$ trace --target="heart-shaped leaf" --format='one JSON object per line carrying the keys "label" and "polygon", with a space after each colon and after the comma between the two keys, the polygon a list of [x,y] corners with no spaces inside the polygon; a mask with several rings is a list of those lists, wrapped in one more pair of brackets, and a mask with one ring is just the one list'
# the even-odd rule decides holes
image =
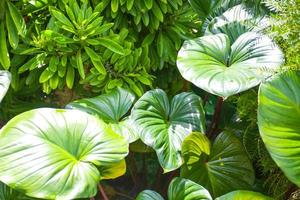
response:
{"label": "heart-shaped leaf", "polygon": [[272,200],[273,198],[266,196],[260,193],[251,191],[238,190],[226,194],[222,196],[215,199],[216,200]]}
{"label": "heart-shaped leaf", "polygon": [[132,120],[129,118],[124,118],[129,111],[132,106],[135,99],[135,95],[130,92],[122,88],[118,88],[107,94],[105,94],[92,98],[81,99],[71,103],[66,106],[65,108],[78,109],[97,116],[109,124],[114,131],[115,132],[123,136],[130,143],[135,141],[138,139],[138,135],[134,129]]}
{"label": "heart-shaped leaf", "polygon": [[170,103],[165,92],[159,89],[155,89],[146,93],[137,101],[132,110],[132,118],[136,124],[137,130],[142,141],[147,145],[153,148],[156,152],[160,164],[166,172],[176,169],[182,165],[182,159],[180,154],[182,141],[193,131],[199,131],[204,132],[205,127],[204,114],[201,98],[196,95],[191,93],[182,93],[174,97]]}
{"label": "heart-shaped leaf", "polygon": [[258,123],[260,134],[271,156],[276,163],[282,170],[288,178],[291,181],[300,187],[300,71],[292,71],[277,75],[270,80],[262,84],[259,91]]}
{"label": "heart-shaped leaf", "polygon": [[0,102],[1,102],[7,91],[9,87],[11,80],[11,76],[10,72],[6,71],[0,71]]}
{"label": "heart-shaped leaf", "polygon": [[49,108],[41,108],[22,113],[11,120],[1,129],[0,136],[0,180],[13,188],[24,191],[27,195],[32,197],[61,200],[79,198],[87,198],[95,195],[97,191],[97,184],[105,174],[97,168],[104,166],[109,166],[119,162],[128,154],[128,143],[118,135],[111,131],[104,122],[97,118],[84,112],[76,110],[53,109]]}
{"label": "heart-shaped leaf", "polygon": [[279,48],[268,37],[256,32],[248,32],[239,36],[232,45],[228,36],[224,34],[220,34],[205,36],[192,40],[185,41],[184,45],[179,52],[177,62],[178,68],[183,77],[194,84],[198,87],[208,92],[219,96],[226,97],[236,94],[249,89],[257,85],[276,70],[279,68],[283,61],[283,55]]}
{"label": "heart-shaped leaf", "polygon": [[181,169],[181,176],[189,179],[201,185],[210,191],[211,195],[215,197],[225,194],[228,192],[239,189],[250,189],[254,181],[254,172],[250,161],[242,145],[236,136],[228,132],[224,132],[218,135],[211,147],[209,141],[205,135],[195,132],[188,136],[184,141],[182,147],[182,152],[184,160],[185,161]]}

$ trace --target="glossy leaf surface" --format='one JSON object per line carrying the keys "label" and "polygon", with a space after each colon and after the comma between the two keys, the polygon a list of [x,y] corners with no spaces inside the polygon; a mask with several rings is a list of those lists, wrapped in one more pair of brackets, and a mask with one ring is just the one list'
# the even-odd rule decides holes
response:
{"label": "glossy leaf surface", "polygon": [[60,109],[42,108],[25,112],[17,116],[11,120],[1,129],[0,138],[0,180],[12,187],[23,191],[29,196],[40,198],[64,200],[78,198],[88,198],[95,195],[97,191],[97,184],[104,175],[97,167],[112,165],[121,161],[128,154],[128,144],[119,136],[110,130],[104,122],[93,116],[77,110],[68,110]]}
{"label": "glossy leaf surface", "polygon": [[129,111],[133,104],[135,100],[135,96],[130,92],[122,88],[118,88],[107,94],[105,94],[92,98],[81,99],[71,103],[67,105],[67,108],[78,109],[97,116],[109,124],[114,131],[115,132],[121,135],[129,142],[133,142],[137,140],[138,136],[134,128],[132,120],[124,117]]}
{"label": "glossy leaf surface", "polygon": [[202,106],[202,100],[196,95],[192,93],[183,93],[176,95],[170,103],[165,92],[159,89],[155,90],[152,90],[146,93],[137,101],[132,110],[132,118],[137,126],[137,130],[142,141],[147,145],[151,147],[156,151],[159,161],[165,172],[171,171],[180,167],[182,163],[182,159],[180,154],[182,141],[194,130],[204,132],[205,128],[204,117],[204,112]]}
{"label": "glossy leaf surface", "polygon": [[257,85],[277,70],[283,62],[283,55],[279,48],[268,37],[256,32],[247,32],[238,37],[232,45],[228,36],[224,34],[220,34],[205,36],[192,40],[185,41],[184,45],[179,52],[177,60],[177,65],[180,72],[183,77],[194,84],[198,87],[208,92],[219,96],[226,97],[236,94],[249,89]]}
{"label": "glossy leaf surface", "polygon": [[193,133],[184,140],[182,148],[182,152],[185,163],[182,167],[181,174],[182,177],[189,179],[201,185],[210,191],[211,195],[215,197],[222,195],[234,190],[241,189],[250,189],[254,181],[254,173],[251,162],[248,158],[243,146],[236,136],[228,132],[222,132],[215,140],[211,147],[209,141],[204,134],[197,133]]}
{"label": "glossy leaf surface", "polygon": [[288,178],[291,181],[300,187],[300,71],[291,71],[289,72],[283,73],[272,78],[260,86],[259,95],[258,118],[258,123],[260,134],[272,158],[285,174]]}

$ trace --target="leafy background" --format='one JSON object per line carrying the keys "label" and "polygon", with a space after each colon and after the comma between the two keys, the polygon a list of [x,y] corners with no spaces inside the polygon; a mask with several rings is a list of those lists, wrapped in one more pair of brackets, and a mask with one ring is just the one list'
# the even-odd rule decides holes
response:
{"label": "leafy background", "polygon": [[[78,3],[78,7],[71,8],[75,1],[69,0],[58,1],[54,0],[14,1],[6,0],[0,2],[0,10],[5,11],[0,13],[0,69],[10,71],[12,75],[11,86],[5,98],[1,103],[0,114],[1,124],[5,124],[9,119],[22,112],[35,108],[47,106],[61,108],[76,99],[92,97],[109,92],[120,86],[130,90],[135,96],[140,97],[147,91],[157,87],[165,90],[169,98],[180,92],[191,90],[201,96],[205,104],[204,108],[208,125],[213,119],[213,110],[219,99],[201,90],[184,80],[179,73],[176,65],[177,53],[185,40],[201,36],[205,20],[217,16],[220,10],[236,5],[242,2],[253,11],[256,16],[267,14],[271,19],[271,27],[264,31],[274,39],[284,52],[285,56],[285,68],[293,69],[299,69],[299,14],[299,0],[277,0],[213,1],[215,6],[208,6],[204,9],[197,9],[196,1],[178,0],[147,0],[143,1],[135,0],[91,0],[85,3]],[[271,158],[259,134],[256,115],[258,91],[257,87],[228,98],[223,105],[218,128],[234,132],[242,143],[255,169],[255,190],[278,199],[288,199],[297,194],[297,187],[289,181]],[[104,187],[112,197],[124,198],[124,192],[134,196],[148,184],[161,193],[166,193],[167,188],[162,186],[168,184],[173,176],[178,175],[179,170],[170,175],[166,174],[154,181],[152,177],[161,172],[154,151],[146,155],[139,153],[131,153],[127,160],[128,168],[137,171],[138,175],[131,180],[143,179],[143,185],[128,187],[135,184],[131,181],[129,169],[126,174],[117,180],[106,181]],[[141,145],[140,141],[136,141],[130,148],[135,149],[148,148]],[[3,186],[1,189],[7,192],[11,190]],[[217,10],[218,2],[224,3]],[[77,13],[76,9],[85,11]],[[102,39],[95,40],[96,36]]]}

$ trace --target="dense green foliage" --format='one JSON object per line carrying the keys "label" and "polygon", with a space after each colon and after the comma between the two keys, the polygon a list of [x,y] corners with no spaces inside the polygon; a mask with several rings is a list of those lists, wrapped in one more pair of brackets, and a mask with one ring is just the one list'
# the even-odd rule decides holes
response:
{"label": "dense green foliage", "polygon": [[1,0],[0,6],[0,200],[68,199],[95,200],[103,199],[172,200],[209,200],[246,199],[269,200],[297,199],[300,192],[300,164],[299,160],[300,132],[300,95],[299,48],[299,0],[84,0]]}

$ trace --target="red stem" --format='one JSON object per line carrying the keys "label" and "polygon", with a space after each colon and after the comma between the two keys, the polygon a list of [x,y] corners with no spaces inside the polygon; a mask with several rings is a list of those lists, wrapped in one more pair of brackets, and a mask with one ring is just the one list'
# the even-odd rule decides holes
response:
{"label": "red stem", "polygon": [[102,187],[100,183],[99,182],[98,187],[100,192],[103,198],[103,200],[109,200],[109,199],[106,194],[103,187]]}
{"label": "red stem", "polygon": [[222,108],[223,102],[224,102],[222,97],[218,97],[218,100],[216,104],[214,113],[211,125],[209,129],[207,135],[209,139],[214,138],[214,135],[217,130],[219,121],[220,119]]}

